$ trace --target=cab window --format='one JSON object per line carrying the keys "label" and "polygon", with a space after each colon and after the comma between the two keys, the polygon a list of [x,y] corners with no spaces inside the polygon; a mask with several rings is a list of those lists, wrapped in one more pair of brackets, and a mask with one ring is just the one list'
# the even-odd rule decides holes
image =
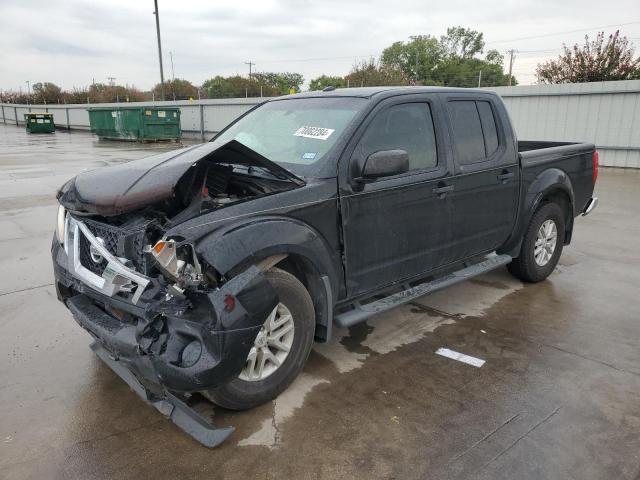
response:
{"label": "cab window", "polygon": [[409,167],[411,171],[434,169],[437,165],[437,154],[435,134],[431,110],[428,103],[406,103],[392,106],[377,114],[367,129],[357,148],[361,158],[366,158],[375,152],[387,150],[405,150],[409,157]]}
{"label": "cab window", "polygon": [[462,100],[456,100],[448,102],[448,108],[452,126],[454,143],[456,152],[456,160],[459,165],[466,165],[484,161],[490,158],[497,150],[499,146],[499,142],[496,123],[490,103],[486,101]]}

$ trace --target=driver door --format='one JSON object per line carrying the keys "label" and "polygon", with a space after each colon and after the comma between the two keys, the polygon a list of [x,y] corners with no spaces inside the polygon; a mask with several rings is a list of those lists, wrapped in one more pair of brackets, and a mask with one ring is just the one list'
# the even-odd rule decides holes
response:
{"label": "driver door", "polygon": [[[448,156],[441,139],[444,133],[434,120],[440,108],[435,98],[428,95],[413,95],[391,98],[376,107],[356,134],[351,152],[347,151],[349,171],[340,178],[350,178],[341,188],[341,207],[348,297],[352,297],[423,274],[449,262],[451,257],[452,225],[453,212],[450,198]],[[409,172],[364,182],[357,179],[359,175],[354,166],[364,164],[364,160],[374,153],[387,150],[405,150],[409,157]]]}

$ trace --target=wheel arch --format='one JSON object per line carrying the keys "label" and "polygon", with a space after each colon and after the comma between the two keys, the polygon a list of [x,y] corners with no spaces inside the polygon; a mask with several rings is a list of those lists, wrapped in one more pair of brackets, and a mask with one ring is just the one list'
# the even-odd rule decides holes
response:
{"label": "wheel arch", "polygon": [[526,221],[524,228],[528,225],[536,211],[543,205],[547,203],[556,203],[562,208],[565,213],[565,245],[569,244],[572,236],[575,204],[574,191],[570,176],[564,171],[557,168],[550,168],[541,172],[529,186],[526,198],[531,200],[527,213]]}
{"label": "wheel arch", "polygon": [[304,223],[294,219],[278,217],[268,217],[214,232],[203,238],[196,246],[197,253],[221,275],[231,278],[252,265],[263,264],[267,269],[275,266],[295,276],[308,290],[313,302],[316,315],[316,341],[327,342],[331,335],[333,302],[337,295],[339,283],[339,274],[335,265],[335,259],[328,244],[316,230]]}
{"label": "wheel arch", "polygon": [[536,211],[545,203],[554,202],[559,204],[565,213],[565,246],[570,243],[573,229],[575,202],[572,183],[568,174],[559,168],[549,168],[537,175],[529,184],[524,192],[521,207],[521,213],[518,218],[515,233],[504,246],[498,249],[498,253],[505,253],[517,258],[520,251],[524,234]]}
{"label": "wheel arch", "polygon": [[548,203],[555,203],[559,205],[565,214],[565,226],[564,245],[570,245],[573,228],[574,214],[574,205],[572,199],[565,188],[550,188],[540,199],[534,211],[535,212],[544,205]]}

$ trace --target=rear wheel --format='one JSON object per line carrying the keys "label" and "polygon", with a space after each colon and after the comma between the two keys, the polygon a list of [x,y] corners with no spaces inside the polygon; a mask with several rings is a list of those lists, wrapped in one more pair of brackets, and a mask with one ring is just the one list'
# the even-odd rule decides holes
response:
{"label": "rear wheel", "polygon": [[538,282],[547,278],[555,268],[562,252],[565,236],[565,228],[564,211],[557,203],[547,203],[540,207],[533,216],[525,234],[519,256],[512,261],[508,266],[509,271],[516,277],[527,282]]}
{"label": "rear wheel", "polygon": [[309,355],[313,341],[315,325],[315,314],[312,299],[302,283],[294,276],[280,269],[273,268],[264,274],[279,295],[279,303],[266,319],[252,346],[243,369],[239,376],[227,384],[218,388],[203,392],[206,397],[219,406],[234,410],[242,410],[251,408],[272,400],[289,386],[302,369]]}

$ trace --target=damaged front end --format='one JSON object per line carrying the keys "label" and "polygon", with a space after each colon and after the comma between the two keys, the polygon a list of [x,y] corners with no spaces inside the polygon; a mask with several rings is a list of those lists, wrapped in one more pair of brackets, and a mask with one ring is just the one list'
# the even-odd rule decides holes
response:
{"label": "damaged front end", "polygon": [[[249,351],[265,319],[278,302],[276,293],[262,275],[261,270],[254,266],[219,287],[210,288],[201,283],[198,288],[181,288],[160,276],[150,277],[140,274],[109,252],[83,222],[68,215],[67,223],[69,227],[63,245],[54,240],[53,251],[57,293],[59,297],[71,311],[75,319],[95,340],[92,349],[138,393],[200,442],[214,447],[233,430],[218,431],[186,406],[182,394],[212,389],[236,377],[242,369]],[[88,260],[93,262],[99,254],[104,266],[90,270],[82,264]],[[89,243],[88,255],[82,254],[83,242]]]}
{"label": "damaged front end", "polygon": [[[180,160],[181,168],[175,164],[163,175],[156,171],[157,181],[150,183],[149,172],[109,189],[91,171],[88,179],[80,176],[65,185],[59,195],[61,205],[52,250],[58,297],[71,311],[75,319],[95,340],[92,349],[138,393],[200,442],[214,447],[230,434],[232,429],[216,429],[184,403],[185,394],[213,389],[228,382],[240,374],[252,345],[266,318],[278,303],[277,295],[258,267],[254,265],[228,280],[197,257],[194,246],[179,236],[165,237],[168,229],[198,215],[253,197],[295,188],[295,182],[267,175],[255,176],[238,172],[237,165],[247,166],[248,161],[243,161],[239,144],[227,148],[225,157],[216,152],[205,154],[204,161]],[[229,152],[235,152],[228,164],[219,164],[219,158],[229,159]],[[169,160],[156,161],[156,170],[162,168]],[[133,191],[133,201],[126,196]]]}

